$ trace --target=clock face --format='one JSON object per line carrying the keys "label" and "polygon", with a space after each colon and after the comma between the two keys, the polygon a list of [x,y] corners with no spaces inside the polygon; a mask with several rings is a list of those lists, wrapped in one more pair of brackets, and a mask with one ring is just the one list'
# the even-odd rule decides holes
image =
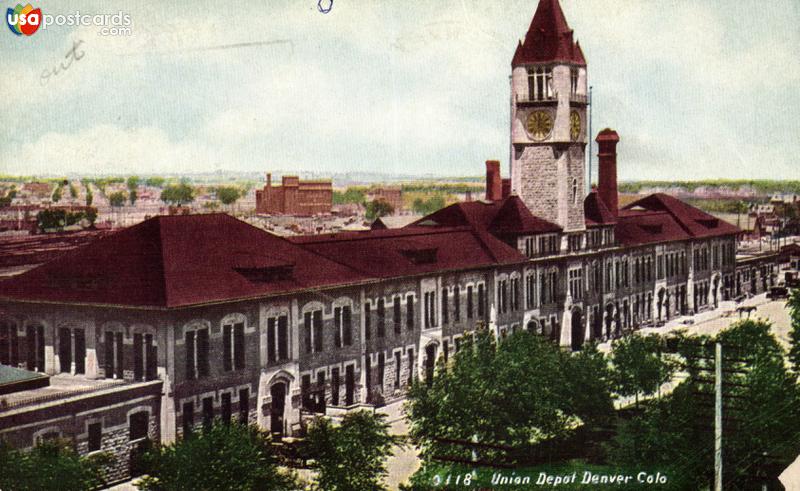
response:
{"label": "clock face", "polygon": [[576,111],[572,111],[570,115],[570,136],[572,141],[576,141],[580,138],[581,132],[581,119],[580,114]]}
{"label": "clock face", "polygon": [[552,116],[548,111],[537,110],[530,113],[527,119],[526,127],[528,132],[534,140],[542,140],[550,134],[553,128],[553,120]]}

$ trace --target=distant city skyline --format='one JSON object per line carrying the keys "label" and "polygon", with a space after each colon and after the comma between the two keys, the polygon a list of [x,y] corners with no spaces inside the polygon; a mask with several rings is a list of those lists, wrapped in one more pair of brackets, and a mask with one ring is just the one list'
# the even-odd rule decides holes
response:
{"label": "distant city skyline", "polygon": [[[223,171],[252,172],[293,169],[320,174],[373,173],[411,175],[480,176],[486,159],[500,159],[504,175],[508,174],[509,78],[511,57],[536,7],[536,0],[388,3],[336,0],[329,14],[320,13],[316,1],[241,2],[231,18],[219,15],[219,5],[208,2],[177,2],[167,12],[90,0],[64,3],[49,1],[35,3],[44,13],[128,14],[133,22],[131,36],[100,36],[98,27],[51,26],[25,38],[6,32],[0,36],[5,65],[2,84],[6,105],[0,116],[0,174],[173,174]],[[562,6],[588,61],[589,83],[594,87],[593,132],[609,126],[620,132],[619,169],[620,180],[681,180],[727,178],[800,179],[792,147],[800,131],[800,64],[795,51],[800,42],[800,4],[787,0],[768,2],[601,0],[562,0]]]}

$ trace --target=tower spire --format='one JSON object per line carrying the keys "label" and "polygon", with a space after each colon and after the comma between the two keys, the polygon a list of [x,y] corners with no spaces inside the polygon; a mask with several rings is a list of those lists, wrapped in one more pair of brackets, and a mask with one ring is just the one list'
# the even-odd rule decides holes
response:
{"label": "tower spire", "polygon": [[573,41],[573,32],[569,27],[558,0],[540,0],[532,21],[523,41],[518,47],[512,61],[512,66],[517,66],[523,64],[549,62],[564,62],[584,66],[585,62],[579,46]]}

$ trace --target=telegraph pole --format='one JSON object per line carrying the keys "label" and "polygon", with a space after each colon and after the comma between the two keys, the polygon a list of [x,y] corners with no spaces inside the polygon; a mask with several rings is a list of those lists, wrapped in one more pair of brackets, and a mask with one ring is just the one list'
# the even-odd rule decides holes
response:
{"label": "telegraph pole", "polygon": [[718,341],[716,344],[715,369],[715,484],[714,491],[722,491],[722,345]]}

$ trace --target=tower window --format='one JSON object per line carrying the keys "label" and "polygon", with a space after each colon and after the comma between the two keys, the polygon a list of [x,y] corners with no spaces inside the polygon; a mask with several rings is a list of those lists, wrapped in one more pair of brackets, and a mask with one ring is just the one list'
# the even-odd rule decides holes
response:
{"label": "tower window", "polygon": [[571,94],[575,95],[576,93],[577,95],[578,83],[578,79],[579,73],[577,68],[572,68],[571,71]]}
{"label": "tower window", "polygon": [[553,99],[554,95],[552,73],[552,69],[543,67],[528,68],[529,92],[529,100],[533,100],[537,101]]}
{"label": "tower window", "polygon": [[576,178],[572,178],[572,198],[573,204],[577,204],[578,202],[578,183]]}

